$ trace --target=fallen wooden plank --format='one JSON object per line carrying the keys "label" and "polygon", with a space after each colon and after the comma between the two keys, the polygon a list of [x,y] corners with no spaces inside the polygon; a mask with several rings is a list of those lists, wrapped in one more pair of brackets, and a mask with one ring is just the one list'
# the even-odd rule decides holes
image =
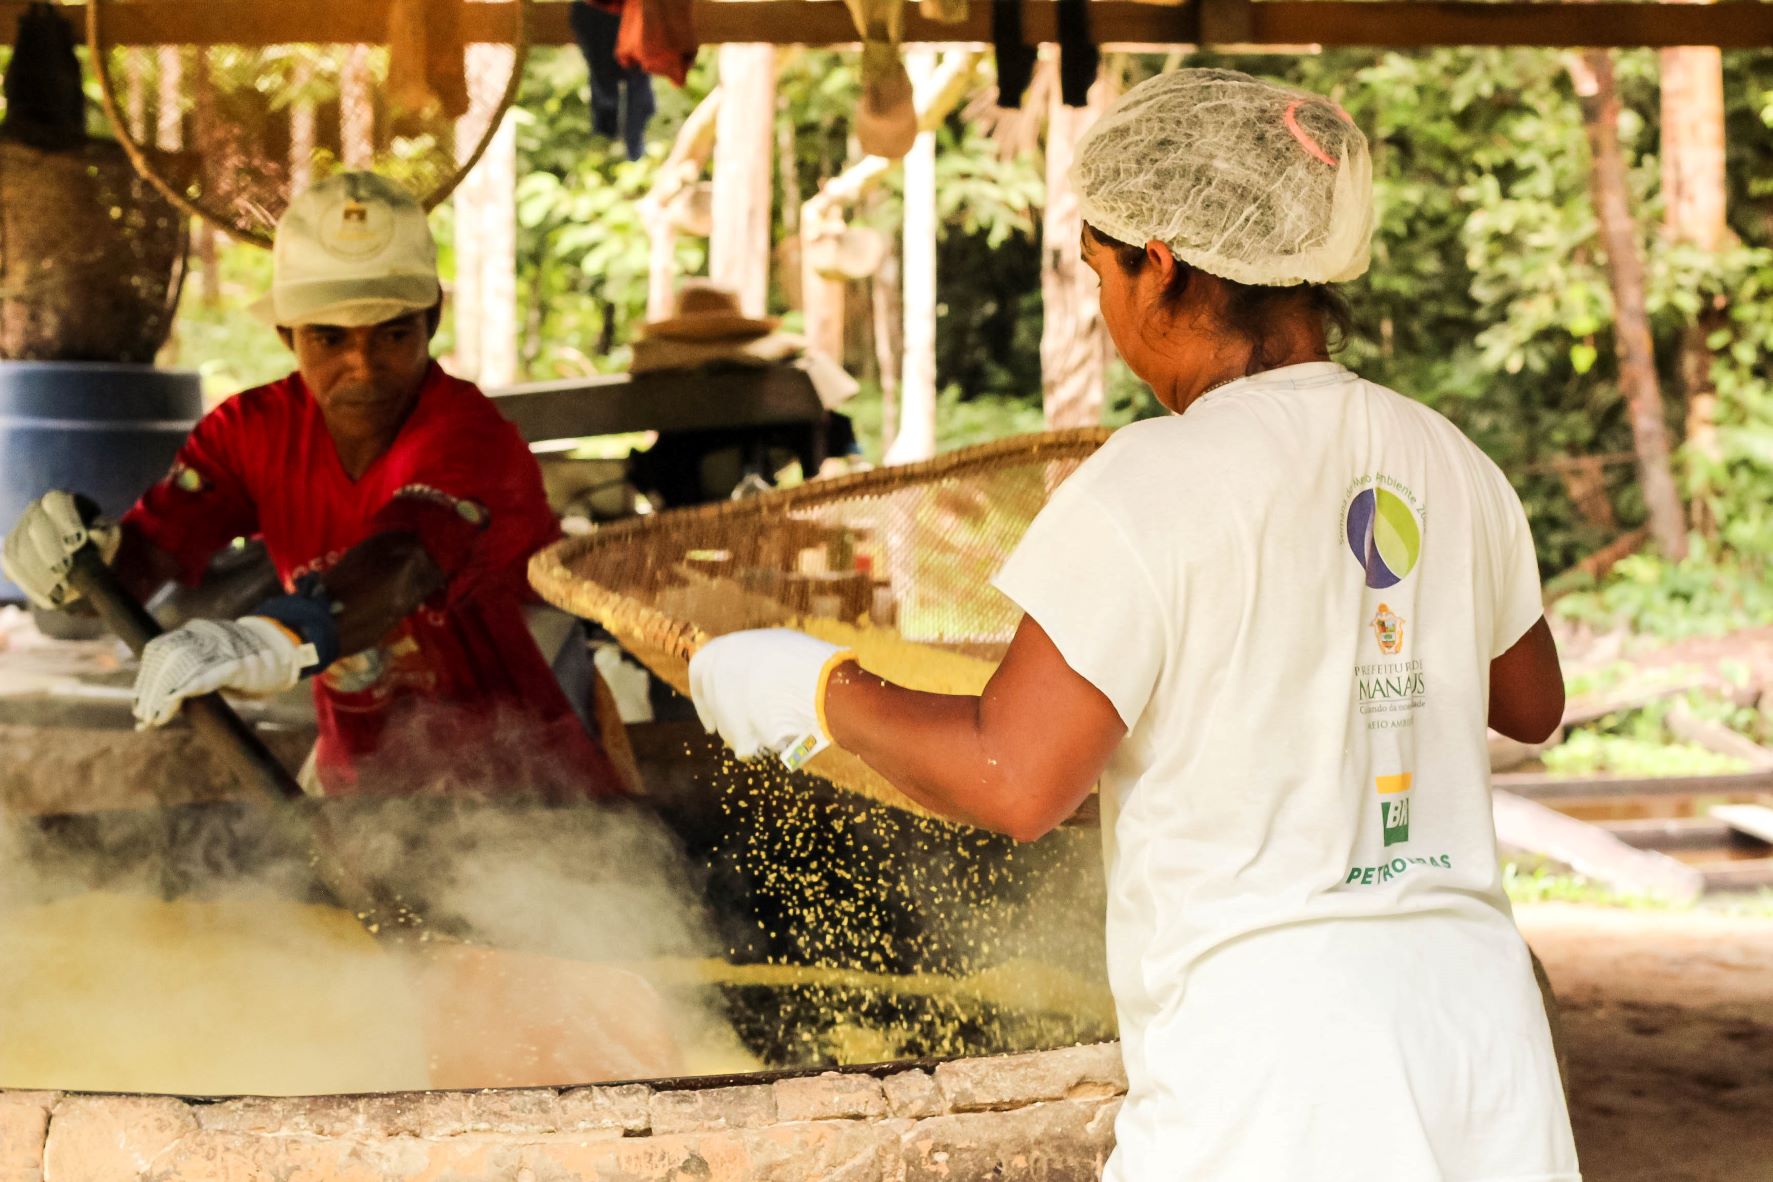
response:
{"label": "fallen wooden plank", "polygon": [[1773,843],[1773,809],[1763,805],[1749,804],[1723,804],[1710,807],[1707,814],[1736,831],[1764,842]]}
{"label": "fallen wooden plank", "polygon": [[1731,796],[1773,791],[1773,770],[1714,775],[1677,777],[1645,777],[1612,775],[1558,776],[1541,773],[1497,773],[1492,778],[1494,787],[1536,801],[1591,799],[1596,800],[1638,796],[1647,797]]}
{"label": "fallen wooden plank", "polygon": [[1674,817],[1670,818],[1634,818],[1591,822],[1626,844],[1639,849],[1651,849],[1666,852],[1676,850],[1725,851],[1738,839],[1745,843],[1752,839],[1742,838],[1725,822],[1708,817]]}
{"label": "fallen wooden plank", "polygon": [[1707,891],[1754,890],[1773,887],[1773,858],[1725,860],[1695,864],[1692,868],[1702,873]]}
{"label": "fallen wooden plank", "polygon": [[1751,770],[1762,771],[1773,770],[1773,751],[1720,723],[1699,718],[1683,703],[1677,703],[1670,710],[1667,721],[1670,731],[1678,737],[1717,753],[1744,761]]}
{"label": "fallen wooden plank", "polygon": [[1581,875],[1625,893],[1655,895],[1676,903],[1691,902],[1703,892],[1706,883],[1700,873],[1662,853],[1630,846],[1604,830],[1508,792],[1494,792],[1493,810],[1499,844],[1537,854],[1568,866]]}

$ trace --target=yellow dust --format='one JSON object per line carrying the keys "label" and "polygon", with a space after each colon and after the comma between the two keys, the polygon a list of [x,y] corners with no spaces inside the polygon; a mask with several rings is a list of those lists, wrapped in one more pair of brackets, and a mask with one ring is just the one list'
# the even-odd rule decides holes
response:
{"label": "yellow dust", "polygon": [[170,902],[121,894],[93,893],[0,914],[0,1087],[147,1092],[183,1094],[306,1094],[424,1088],[427,1072],[417,1005],[406,971],[345,912],[325,907],[270,901]]}

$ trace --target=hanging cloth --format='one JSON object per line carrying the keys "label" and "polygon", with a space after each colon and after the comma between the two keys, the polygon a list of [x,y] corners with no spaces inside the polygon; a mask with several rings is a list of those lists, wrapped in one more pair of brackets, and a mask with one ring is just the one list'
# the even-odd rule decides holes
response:
{"label": "hanging cloth", "polygon": [[1099,73],[1100,53],[1091,36],[1087,8],[1088,0],[1059,0],[1057,14],[1058,41],[1060,48],[1060,63],[1061,97],[1066,106],[1077,108],[1087,105],[1089,89]]}
{"label": "hanging cloth", "polygon": [[651,75],[667,78],[681,88],[696,59],[700,45],[695,28],[692,0],[585,0],[604,10],[621,14],[615,51],[616,60],[623,68],[640,69]]}
{"label": "hanging cloth", "polygon": [[622,139],[629,160],[639,160],[645,153],[645,129],[656,108],[649,74],[642,68],[620,64],[616,52],[622,17],[588,2],[574,3],[569,19],[576,40],[586,60],[590,76],[590,102],[594,133],[608,139]]}
{"label": "hanging cloth", "polygon": [[1038,55],[1038,48],[1024,43],[1020,0],[992,0],[992,38],[997,69],[998,89],[997,105],[1002,108],[1019,109],[1031,80]]}

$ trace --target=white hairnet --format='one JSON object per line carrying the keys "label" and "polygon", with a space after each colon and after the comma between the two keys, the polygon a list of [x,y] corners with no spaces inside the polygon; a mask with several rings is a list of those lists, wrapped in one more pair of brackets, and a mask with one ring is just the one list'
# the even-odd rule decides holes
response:
{"label": "white hairnet", "polygon": [[1181,260],[1215,275],[1241,283],[1273,286],[1344,281],[1360,276],[1368,266],[1373,213],[1370,157],[1364,135],[1330,99],[1222,69],[1185,69],[1160,75],[1131,88],[1081,139],[1069,174],[1085,221],[1106,236],[1134,246],[1161,240]]}

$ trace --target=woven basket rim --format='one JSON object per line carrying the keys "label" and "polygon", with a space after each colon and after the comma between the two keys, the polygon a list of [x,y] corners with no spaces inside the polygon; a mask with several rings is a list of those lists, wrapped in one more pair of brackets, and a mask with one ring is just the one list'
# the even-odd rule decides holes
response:
{"label": "woven basket rim", "polygon": [[686,662],[711,636],[703,629],[576,573],[572,566],[590,552],[619,543],[637,531],[658,528],[667,522],[714,522],[730,518],[759,517],[834,501],[854,499],[859,490],[870,496],[884,496],[897,489],[1009,457],[1025,460],[1051,454],[1055,459],[1078,450],[1091,455],[1113,432],[1107,427],[1088,427],[1013,436],[951,451],[926,460],[817,480],[789,489],[773,490],[744,500],[685,507],[651,517],[634,518],[605,525],[588,534],[563,538],[533,555],[527,571],[533,588],[554,606],[638,637],[651,646]]}

